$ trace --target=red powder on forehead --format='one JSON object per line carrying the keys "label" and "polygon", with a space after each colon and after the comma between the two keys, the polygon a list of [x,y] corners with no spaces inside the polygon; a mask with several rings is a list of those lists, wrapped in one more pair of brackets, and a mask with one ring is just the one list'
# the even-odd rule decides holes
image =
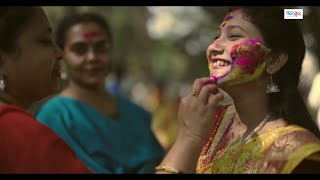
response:
{"label": "red powder on forehead", "polygon": [[221,26],[224,27],[227,22],[235,17],[236,16],[229,15],[232,13],[237,10],[240,10],[240,7],[233,7],[229,9],[229,11],[224,18]]}
{"label": "red powder on forehead", "polygon": [[88,33],[84,33],[84,35],[83,35],[85,39],[90,39],[100,36],[101,34],[97,32],[86,32]]}
{"label": "red powder on forehead", "polygon": [[227,15],[224,19],[224,21],[228,21],[234,18],[234,16]]}
{"label": "red powder on forehead", "polygon": [[236,16],[232,16],[231,13],[235,11],[240,9],[240,7],[234,7],[230,8],[228,13],[226,15],[223,20],[222,27],[225,26],[226,22],[227,22],[235,17]]}

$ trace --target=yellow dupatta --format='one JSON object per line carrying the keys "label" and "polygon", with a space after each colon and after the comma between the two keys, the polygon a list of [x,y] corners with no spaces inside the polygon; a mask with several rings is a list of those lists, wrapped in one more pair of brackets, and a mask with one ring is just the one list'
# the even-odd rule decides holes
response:
{"label": "yellow dupatta", "polygon": [[230,119],[234,114],[234,106],[229,106],[224,112],[221,118],[215,120],[220,121],[220,126],[216,129],[214,134],[212,133],[206,145],[203,149],[200,155],[197,166],[197,173],[268,173],[291,173],[299,164],[304,158],[320,159],[320,140],[307,130],[295,125],[279,128],[251,139],[243,145],[240,145],[241,138],[234,139],[227,143],[223,143],[224,136],[230,124]]}

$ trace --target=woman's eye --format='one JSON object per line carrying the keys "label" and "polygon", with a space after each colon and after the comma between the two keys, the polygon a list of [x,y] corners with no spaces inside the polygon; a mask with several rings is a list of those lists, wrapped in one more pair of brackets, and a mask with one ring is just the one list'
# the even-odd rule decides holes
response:
{"label": "woman's eye", "polygon": [[214,37],[214,40],[216,40],[220,38],[221,37],[217,35],[217,36]]}
{"label": "woman's eye", "polygon": [[95,52],[100,53],[106,53],[110,51],[111,47],[110,45],[106,44],[99,44],[101,45],[97,45],[95,48]]}
{"label": "woman's eye", "polygon": [[241,37],[243,36],[237,35],[231,35],[227,38],[232,39],[236,39]]}
{"label": "woman's eye", "polygon": [[75,54],[79,55],[82,55],[86,53],[88,50],[88,46],[84,44],[79,44],[74,46],[71,48],[71,52],[72,50]]}

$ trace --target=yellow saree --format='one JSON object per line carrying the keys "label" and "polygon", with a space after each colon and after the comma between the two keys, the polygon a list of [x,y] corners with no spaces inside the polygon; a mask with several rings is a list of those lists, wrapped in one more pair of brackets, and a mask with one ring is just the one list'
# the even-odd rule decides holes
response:
{"label": "yellow saree", "polygon": [[273,130],[251,139],[244,144],[241,143],[241,137],[228,139],[227,132],[233,122],[231,122],[231,118],[234,114],[234,106],[226,106],[219,112],[220,116],[216,117],[217,126],[212,128],[212,132],[210,137],[203,149],[198,160],[197,169],[197,173],[205,173],[209,174],[224,173],[287,173],[291,173],[299,164],[303,160],[307,158],[312,159],[320,159],[320,140],[309,131],[301,127],[295,125],[291,125]]}

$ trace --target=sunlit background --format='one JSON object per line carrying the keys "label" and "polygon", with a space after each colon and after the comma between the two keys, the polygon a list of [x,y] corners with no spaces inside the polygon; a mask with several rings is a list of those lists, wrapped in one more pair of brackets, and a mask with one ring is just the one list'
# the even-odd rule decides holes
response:
{"label": "sunlit background", "polygon": [[[105,16],[111,26],[114,40],[113,61],[113,66],[112,71],[106,79],[107,85],[106,89],[113,89],[117,86],[120,87],[120,92],[142,106],[153,114],[153,129],[162,144],[165,148],[169,148],[175,139],[176,133],[176,116],[180,98],[190,92],[192,82],[195,78],[207,76],[209,75],[205,53],[206,49],[215,36],[215,32],[220,22],[228,9],[227,7],[173,6],[167,7],[163,6],[149,7],[142,6],[130,7],[121,6],[117,7],[72,6],[62,7],[49,6],[44,8],[54,29],[59,19],[69,13],[88,11],[100,13]],[[301,23],[307,48],[300,85],[300,89],[303,96],[315,121],[320,104],[320,75],[319,71],[320,41],[320,7],[289,7],[292,8],[304,8],[304,18]]]}

